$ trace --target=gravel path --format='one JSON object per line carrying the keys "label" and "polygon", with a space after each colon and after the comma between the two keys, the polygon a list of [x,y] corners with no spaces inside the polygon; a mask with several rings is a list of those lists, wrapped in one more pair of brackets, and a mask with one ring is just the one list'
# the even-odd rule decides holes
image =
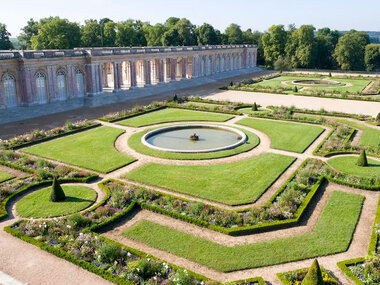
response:
{"label": "gravel path", "polygon": [[143,243],[129,239],[121,235],[122,232],[137,222],[143,220],[147,220],[221,244],[228,246],[234,246],[297,235],[312,231],[332,191],[337,190],[351,193],[360,194],[366,198],[363,207],[366,213],[361,215],[351,243],[349,249],[345,252],[318,258],[321,264],[327,269],[332,271],[342,284],[353,284],[336,266],[337,260],[342,260],[365,256],[367,252],[378,201],[380,193],[361,190],[330,183],[326,188],[322,196],[305,225],[288,229],[245,236],[234,237],[225,235],[217,232],[180,221],[172,218],[147,211],[141,211],[130,220],[103,234],[107,237],[155,256],[222,282],[243,279],[255,276],[260,276],[272,284],[281,284],[275,275],[276,273],[308,267],[311,263],[313,259],[309,259],[300,261],[254,269],[244,270],[227,273],[222,273],[188,260],[160,250],[148,246]]}
{"label": "gravel path", "polygon": [[336,99],[328,98],[323,98],[307,96],[286,95],[266,93],[242,91],[235,91],[229,90],[225,91],[221,91],[212,95],[206,97],[207,99],[220,100],[228,100],[232,102],[241,102],[249,104],[257,103],[264,107],[272,105],[281,106],[281,105],[289,107],[294,106],[298,108],[316,110],[324,109],[328,111],[332,111],[348,113],[369,115],[376,117],[380,109],[380,102],[372,102],[353,100]]}
{"label": "gravel path", "polygon": [[[306,267],[310,265],[312,260],[307,260],[279,265],[228,273],[221,273],[177,256],[148,247],[143,244],[121,237],[119,231],[142,219],[147,219],[158,223],[230,246],[267,240],[280,237],[286,237],[311,231],[316,223],[325,204],[332,190],[339,190],[348,192],[359,193],[366,196],[364,207],[366,214],[361,216],[354,238],[349,250],[345,253],[319,258],[319,260],[327,269],[332,270],[336,277],[344,284],[352,284],[336,266],[336,261],[365,255],[367,249],[378,198],[380,193],[359,190],[330,183],[316,203],[311,205],[313,209],[299,226],[276,231],[238,237],[232,237],[164,216],[146,211],[139,212],[129,222],[104,234],[138,249],[142,250],[169,261],[220,281],[233,280],[257,276],[261,276],[272,284],[280,284],[274,273]],[[115,127],[125,130],[125,133],[116,140],[115,147],[121,152],[138,159],[137,161],[110,173],[106,174],[98,173],[101,180],[112,178],[118,179],[128,172],[150,162],[180,165],[204,165],[233,162],[254,157],[264,153],[271,152],[295,157],[296,161],[279,178],[256,202],[249,205],[232,207],[183,194],[175,193],[176,196],[199,201],[227,209],[237,209],[246,208],[253,205],[263,205],[289,177],[305,159],[313,157],[327,161],[327,159],[315,156],[311,153],[315,148],[328,134],[330,129],[325,127],[325,131],[319,136],[305,152],[300,154],[287,151],[270,149],[271,140],[265,133],[243,126],[234,124],[245,116],[237,116],[225,123],[208,122],[212,124],[220,124],[237,127],[248,130],[256,134],[260,139],[260,144],[255,148],[247,152],[228,157],[209,160],[176,160],[157,158],[141,154],[128,147],[128,139],[135,133],[157,126],[169,125],[174,123],[161,124],[137,128],[122,126],[112,123],[101,122],[103,125]],[[31,284],[111,284],[99,277],[72,264],[43,251],[0,230],[0,270],[14,277],[19,281]],[[0,223],[0,229],[16,221],[18,217],[14,206],[19,199],[15,199],[9,206],[10,210],[10,216],[7,220]],[[97,203],[106,195],[93,182],[86,185],[98,192]],[[175,192],[157,187],[147,187],[171,194]],[[50,160],[63,165],[69,165],[64,163]],[[23,175],[22,171],[17,175]],[[75,166],[80,169],[85,169]]]}

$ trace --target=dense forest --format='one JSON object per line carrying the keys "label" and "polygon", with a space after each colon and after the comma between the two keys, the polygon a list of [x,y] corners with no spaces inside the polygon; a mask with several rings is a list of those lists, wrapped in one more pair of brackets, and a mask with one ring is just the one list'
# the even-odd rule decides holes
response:
{"label": "dense forest", "polygon": [[[30,18],[15,44],[10,39],[11,34],[7,30],[6,25],[0,23],[0,50],[19,49],[69,49],[77,47],[150,46],[181,46],[231,44],[254,44],[258,46],[258,64],[268,67],[278,69],[303,68],[357,70],[366,70],[371,71],[380,69],[380,44],[370,43],[370,37],[368,33],[353,30],[344,32],[323,28],[317,30],[311,25],[303,25],[298,28],[294,25],[274,25],[263,33],[249,29],[244,32],[238,24],[230,24],[223,33],[206,22],[200,26],[193,25],[190,20],[183,18],[170,17],[163,23],[158,23],[154,25],[138,20],[130,20],[115,22],[107,18],[96,20],[86,20],[83,26],[58,17],[50,17],[36,21]],[[377,34],[370,35],[372,40]]]}

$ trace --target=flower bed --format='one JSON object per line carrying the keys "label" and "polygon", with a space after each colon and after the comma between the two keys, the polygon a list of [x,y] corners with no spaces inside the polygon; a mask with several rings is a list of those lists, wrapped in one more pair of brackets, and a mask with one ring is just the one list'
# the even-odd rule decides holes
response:
{"label": "flower bed", "polygon": [[230,211],[198,202],[191,201],[130,184],[114,180],[108,180],[100,184],[104,189],[108,189],[113,194],[109,207],[101,208],[107,218],[115,214],[115,209],[124,209],[135,203],[146,209],[166,215],[231,235],[238,235],[292,226],[297,224],[306,208],[324,181],[324,176],[339,183],[352,185],[358,187],[371,189],[371,183],[378,182],[375,190],[380,189],[378,179],[363,178],[345,175],[334,171],[322,161],[314,159],[308,159],[299,168],[272,197],[263,207],[254,207],[237,211]]}
{"label": "flower bed", "polygon": [[69,121],[66,122],[65,126],[56,128],[49,130],[35,130],[29,133],[23,135],[17,136],[8,140],[0,140],[0,149],[16,149],[28,146],[45,141],[47,141],[59,137],[90,129],[99,126],[100,124],[87,120],[78,121],[73,123]]}
{"label": "flower bed", "polygon": [[39,180],[48,180],[54,177],[67,178],[84,178],[95,175],[94,174],[84,171],[79,170],[74,168],[62,165],[53,163],[43,159],[39,159],[25,155],[21,154],[15,152],[10,150],[0,151],[0,164],[2,164],[25,172],[32,173]]}
{"label": "flower bed", "polygon": [[91,232],[81,232],[84,228],[91,224],[91,220],[85,217],[78,215],[74,215],[66,219],[42,220],[32,220],[19,222],[5,229],[9,233],[73,263],[78,265],[111,281],[118,284],[209,284],[206,278],[149,256],[143,253],[110,240]]}
{"label": "flower bed", "polygon": [[[283,285],[301,285],[303,280],[308,272],[308,268],[282,273],[278,273],[276,274],[278,278],[279,278]],[[328,271],[323,268],[321,268],[323,280],[325,285],[335,285],[339,284],[337,280],[331,275],[329,271]]]}

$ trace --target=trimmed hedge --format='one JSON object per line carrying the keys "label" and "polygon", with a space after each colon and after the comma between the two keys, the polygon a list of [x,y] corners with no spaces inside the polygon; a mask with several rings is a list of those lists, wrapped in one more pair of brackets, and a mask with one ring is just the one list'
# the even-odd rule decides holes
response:
{"label": "trimmed hedge", "polygon": [[262,277],[255,277],[253,278],[246,279],[242,280],[239,280],[231,282],[228,282],[228,284],[233,285],[246,284],[261,285],[265,285],[267,284]]}
{"label": "trimmed hedge", "polygon": [[132,113],[129,114],[124,116],[112,119],[107,119],[106,117],[102,117],[98,118],[98,120],[106,122],[115,122],[130,118],[141,115],[159,110],[164,109],[167,107],[165,106],[157,106],[159,107],[154,107],[151,109],[149,109]]}
{"label": "trimmed hedge", "polygon": [[99,123],[95,123],[91,125],[73,130],[68,131],[55,135],[47,137],[32,141],[23,143],[9,147],[8,147],[4,149],[12,150],[16,150],[22,148],[27,147],[44,142],[52,140],[57,138],[66,136],[74,134],[80,132],[84,131],[101,126],[101,124]]}
{"label": "trimmed hedge", "polygon": [[354,275],[348,267],[351,266],[359,264],[364,263],[365,259],[366,258],[355,258],[357,259],[353,259],[339,262],[337,264],[340,269],[357,285],[365,285],[361,280]]}
{"label": "trimmed hedge", "polygon": [[14,164],[4,161],[0,160],[0,164],[14,169],[29,173],[34,173],[35,171],[31,169],[26,168],[18,165]]}
{"label": "trimmed hedge", "polygon": [[[277,278],[281,281],[283,285],[291,285],[291,281],[290,283],[285,277],[286,274],[291,273],[300,273],[307,272],[308,268],[302,268],[304,269],[300,269],[276,274]],[[337,280],[326,270],[322,267],[321,268],[322,272],[326,272],[328,273],[330,278],[338,284],[339,284]]]}
{"label": "trimmed hedge", "polygon": [[[134,201],[129,205],[127,209],[115,215],[116,217],[111,221],[113,222],[128,214],[137,205],[144,209],[146,209],[157,213],[162,214],[190,223],[226,234],[233,236],[242,235],[290,227],[296,225],[299,221],[316,192],[319,190],[325,178],[321,177],[312,188],[296,212],[294,218],[290,219],[258,224],[250,226],[227,228],[211,224],[203,220],[168,210],[163,209],[158,206],[150,205],[144,202],[142,203]],[[279,194],[283,191],[286,185],[294,176],[294,174],[283,186],[283,187],[272,196],[271,201],[274,201]],[[113,179],[109,179],[99,184],[102,189],[107,188],[105,184],[110,181],[118,181],[116,182],[127,184],[127,183],[119,181]],[[169,196],[175,199],[180,199],[187,202],[188,200],[164,193],[156,191],[153,191],[160,195]],[[95,227],[98,229],[109,224],[111,222],[108,222],[103,225]],[[299,167],[302,167],[305,162]]]}

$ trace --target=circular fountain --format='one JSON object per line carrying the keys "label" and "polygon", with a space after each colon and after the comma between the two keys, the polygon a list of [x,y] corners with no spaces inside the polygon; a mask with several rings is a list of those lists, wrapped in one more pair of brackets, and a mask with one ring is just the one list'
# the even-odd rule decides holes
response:
{"label": "circular fountain", "polygon": [[207,125],[176,125],[153,130],[145,134],[141,139],[141,141],[144,145],[156,150],[180,153],[198,153],[213,152],[230,149],[234,148],[246,142],[247,138],[246,134],[239,130],[227,126]]}
{"label": "circular fountain", "polygon": [[309,86],[323,86],[336,85],[340,84],[340,82],[332,80],[322,79],[303,79],[301,80],[296,80],[292,81],[293,84]]}

